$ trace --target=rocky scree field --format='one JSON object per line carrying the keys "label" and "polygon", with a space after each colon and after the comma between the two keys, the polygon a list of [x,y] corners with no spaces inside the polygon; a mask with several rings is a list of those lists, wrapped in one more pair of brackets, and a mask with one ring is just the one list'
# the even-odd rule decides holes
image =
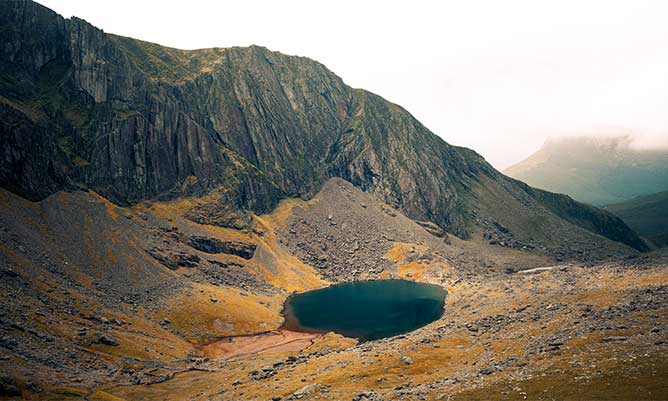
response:
{"label": "rocky scree field", "polygon": [[[557,262],[553,256],[449,236],[437,236],[388,205],[342,180],[332,180],[311,201],[283,200],[273,213],[254,217],[251,230],[237,230],[192,222],[187,215],[211,199],[193,198],[120,207],[91,192],[60,193],[36,204],[3,191],[1,204],[3,266],[0,283],[7,297],[0,310],[3,370],[3,395],[11,399],[19,394],[34,399],[217,399],[221,400],[316,399],[447,399],[476,399],[490,391],[502,398],[548,398],[557,393],[561,399],[578,399],[583,393],[599,399],[660,399],[665,392],[666,307],[668,294],[667,253],[640,254],[628,251],[625,257],[596,262]],[[281,303],[289,294],[341,281],[388,277],[442,284],[449,292],[444,317],[412,333],[362,344],[334,334],[302,334],[282,331]],[[213,249],[193,247],[193,238],[227,246]],[[232,252],[236,248],[255,249],[249,260]]]}

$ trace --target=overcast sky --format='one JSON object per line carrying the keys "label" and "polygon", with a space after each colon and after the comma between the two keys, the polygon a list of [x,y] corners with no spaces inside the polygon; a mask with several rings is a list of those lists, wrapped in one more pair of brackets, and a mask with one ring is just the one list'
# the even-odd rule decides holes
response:
{"label": "overcast sky", "polygon": [[668,2],[660,1],[423,1],[267,1],[142,1],[38,0],[66,17],[75,15],[109,32],[184,49],[260,45],[288,54],[307,56],[323,63],[353,87],[365,88],[403,106],[448,143],[473,148],[500,170],[527,157],[550,136],[589,134],[605,135],[630,131],[639,135],[639,146],[668,145]]}

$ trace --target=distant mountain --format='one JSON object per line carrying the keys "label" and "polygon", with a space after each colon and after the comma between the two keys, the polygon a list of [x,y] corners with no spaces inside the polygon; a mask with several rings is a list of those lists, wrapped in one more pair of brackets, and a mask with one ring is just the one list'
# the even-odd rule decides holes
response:
{"label": "distant mountain", "polygon": [[539,188],[569,195],[577,200],[597,205],[602,205],[625,201],[638,196],[668,190],[668,150],[637,150],[631,147],[631,138],[627,136],[606,138],[582,137],[568,137],[548,140],[540,150],[523,161],[504,170],[505,174]]}
{"label": "distant mountain", "polygon": [[668,246],[668,191],[654,194],[638,197],[625,202],[605,206],[605,209],[611,212],[621,218],[633,229],[640,235],[657,247]]}

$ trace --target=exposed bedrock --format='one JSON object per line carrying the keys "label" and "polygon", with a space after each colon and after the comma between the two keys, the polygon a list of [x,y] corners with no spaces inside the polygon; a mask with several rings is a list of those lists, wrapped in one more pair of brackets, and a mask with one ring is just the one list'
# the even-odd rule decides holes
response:
{"label": "exposed bedrock", "polygon": [[[512,208],[516,214],[531,214],[538,207],[585,229],[642,250],[646,246],[622,221],[605,212],[577,203],[566,196],[544,193],[503,176],[472,150],[449,145],[431,132],[404,109],[364,90],[353,89],[321,64],[303,57],[288,56],[259,47],[183,51],[106,33],[78,18],[66,19],[31,1],[0,2],[3,46],[0,50],[2,77],[0,85],[0,185],[30,199],[40,199],[60,189],[84,188],[94,190],[118,204],[131,204],[145,199],[204,194],[214,188],[221,190],[225,212],[249,210],[259,214],[270,211],[284,196],[312,197],[329,177],[340,177],[373,194],[417,221],[428,221],[464,239],[481,230],[482,221],[501,221],[498,208]],[[222,220],[222,225],[238,225],[238,220]],[[493,201],[481,199],[481,187]]]}
{"label": "exposed bedrock", "polygon": [[216,238],[196,236],[189,238],[188,245],[202,252],[213,254],[221,253],[234,255],[246,259],[251,259],[253,256],[256,248],[256,244],[249,244],[236,241],[223,241]]}

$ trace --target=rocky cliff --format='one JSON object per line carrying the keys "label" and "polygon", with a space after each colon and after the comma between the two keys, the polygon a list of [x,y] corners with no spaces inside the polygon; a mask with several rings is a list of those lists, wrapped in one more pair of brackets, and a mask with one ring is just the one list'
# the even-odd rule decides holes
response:
{"label": "rocky cliff", "polygon": [[[0,2],[0,35],[4,44],[0,49],[0,185],[29,199],[40,199],[61,189],[91,189],[119,204],[131,204],[146,199],[219,192],[218,205],[222,211],[252,211],[259,214],[271,210],[282,197],[311,197],[329,177],[341,177],[384,200],[414,219],[434,222],[450,232],[465,238],[514,215],[531,215],[537,208],[591,231],[642,250],[645,244],[620,220],[607,213],[581,205],[567,197],[534,190],[500,174],[473,151],[448,145],[402,108],[366,91],[353,89],[319,63],[302,57],[288,56],[259,47],[183,51],[105,33],[78,18],[66,19],[32,1]],[[497,198],[512,206],[512,213],[499,214],[494,203]],[[526,237],[520,225],[514,234]]]}

